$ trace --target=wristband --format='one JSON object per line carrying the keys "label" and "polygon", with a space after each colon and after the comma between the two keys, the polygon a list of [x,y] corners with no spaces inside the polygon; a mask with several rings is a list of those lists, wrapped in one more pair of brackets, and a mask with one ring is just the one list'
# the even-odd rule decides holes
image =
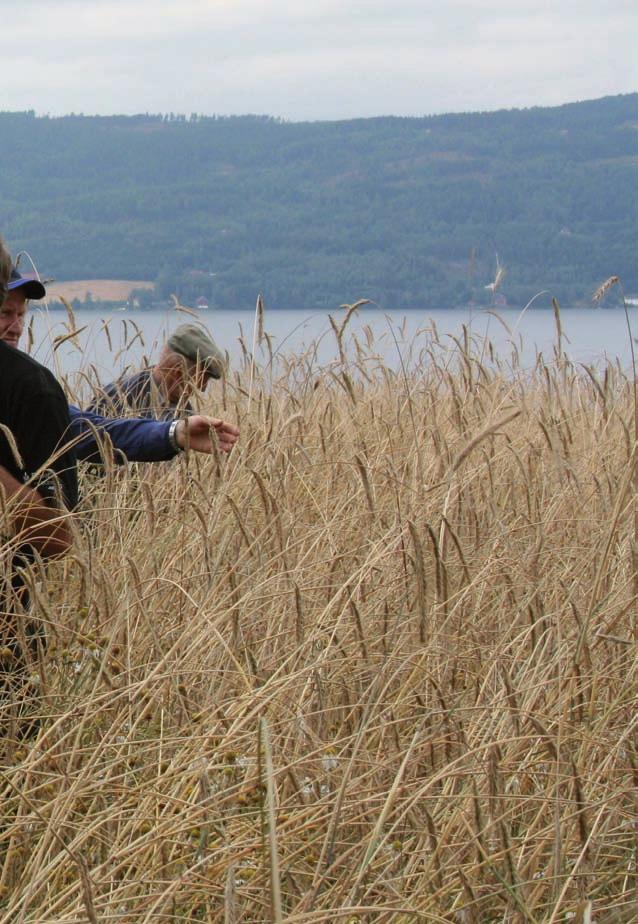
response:
{"label": "wristband", "polygon": [[177,428],[180,422],[180,419],[174,419],[170,424],[168,432],[168,438],[169,444],[173,450],[177,453],[182,451],[182,449],[178,443],[176,435]]}

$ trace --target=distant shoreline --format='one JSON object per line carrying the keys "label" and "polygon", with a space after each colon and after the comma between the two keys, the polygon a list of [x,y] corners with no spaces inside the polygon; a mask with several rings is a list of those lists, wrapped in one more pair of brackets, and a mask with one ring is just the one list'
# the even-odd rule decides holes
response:
{"label": "distant shoreline", "polygon": [[[402,307],[390,309],[381,306],[367,305],[357,310],[362,313],[426,313],[430,311],[447,311],[454,312],[463,311],[480,313],[490,311],[495,313],[531,311],[536,312],[553,311],[552,305],[536,304],[529,307],[513,305],[505,305],[493,306],[489,305],[434,307]],[[137,312],[172,311],[178,310],[170,302],[157,302],[147,307],[137,306],[128,307],[124,301],[102,299],[83,302],[78,307],[83,310],[96,311],[112,310]],[[287,313],[297,313],[301,311],[330,314],[338,314],[342,311],[341,306],[336,305],[332,307],[320,306],[301,308],[277,307],[271,305],[267,307],[268,312]],[[183,304],[182,308],[198,316],[213,315],[219,311],[241,314],[254,315],[255,309],[251,307],[239,307],[232,309],[218,309],[212,306],[206,309],[199,309]],[[582,303],[569,305],[560,305],[560,311],[586,310],[605,311],[625,310],[621,304],[601,305]],[[58,298],[45,302],[48,311],[66,311],[65,304]],[[627,307],[631,310],[638,310],[638,306],[628,302]],[[114,303],[121,307],[113,308]]]}
{"label": "distant shoreline", "polygon": [[86,302],[89,295],[93,301],[127,301],[133,291],[141,289],[150,290],[154,288],[154,283],[146,280],[92,279],[82,279],[84,280],[54,281],[47,284],[47,299],[59,302],[62,308],[61,297],[70,302],[76,300]]}

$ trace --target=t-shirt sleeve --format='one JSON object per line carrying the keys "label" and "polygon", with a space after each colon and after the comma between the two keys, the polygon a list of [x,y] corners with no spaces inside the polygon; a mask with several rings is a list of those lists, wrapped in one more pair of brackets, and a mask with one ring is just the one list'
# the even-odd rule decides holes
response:
{"label": "t-shirt sleeve", "polygon": [[28,383],[23,387],[19,405],[22,422],[18,446],[22,459],[25,477],[43,496],[55,502],[60,495],[65,506],[70,510],[78,504],[78,485],[75,453],[69,445],[71,438],[68,405],[63,393],[55,380],[39,377],[35,385]]}

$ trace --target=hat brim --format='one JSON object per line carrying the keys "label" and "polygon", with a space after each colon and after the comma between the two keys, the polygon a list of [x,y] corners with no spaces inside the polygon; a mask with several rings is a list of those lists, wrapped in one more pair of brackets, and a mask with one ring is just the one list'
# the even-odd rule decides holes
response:
{"label": "hat brim", "polygon": [[43,284],[36,278],[32,276],[23,276],[16,280],[11,280],[8,285],[9,291],[15,290],[21,288],[24,292],[26,298],[38,300],[46,297],[46,290]]}
{"label": "hat brim", "polygon": [[218,357],[209,357],[208,359],[201,361],[200,359],[200,363],[205,373],[214,379],[221,379],[223,375],[223,364]]}

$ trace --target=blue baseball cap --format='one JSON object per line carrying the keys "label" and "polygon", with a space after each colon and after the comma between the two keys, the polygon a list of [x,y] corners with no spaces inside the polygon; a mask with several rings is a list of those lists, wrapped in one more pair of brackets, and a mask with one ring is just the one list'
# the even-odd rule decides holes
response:
{"label": "blue baseball cap", "polygon": [[35,274],[22,275],[15,267],[12,270],[7,290],[11,291],[19,288],[23,288],[26,299],[40,299],[46,296],[46,289],[42,283]]}

